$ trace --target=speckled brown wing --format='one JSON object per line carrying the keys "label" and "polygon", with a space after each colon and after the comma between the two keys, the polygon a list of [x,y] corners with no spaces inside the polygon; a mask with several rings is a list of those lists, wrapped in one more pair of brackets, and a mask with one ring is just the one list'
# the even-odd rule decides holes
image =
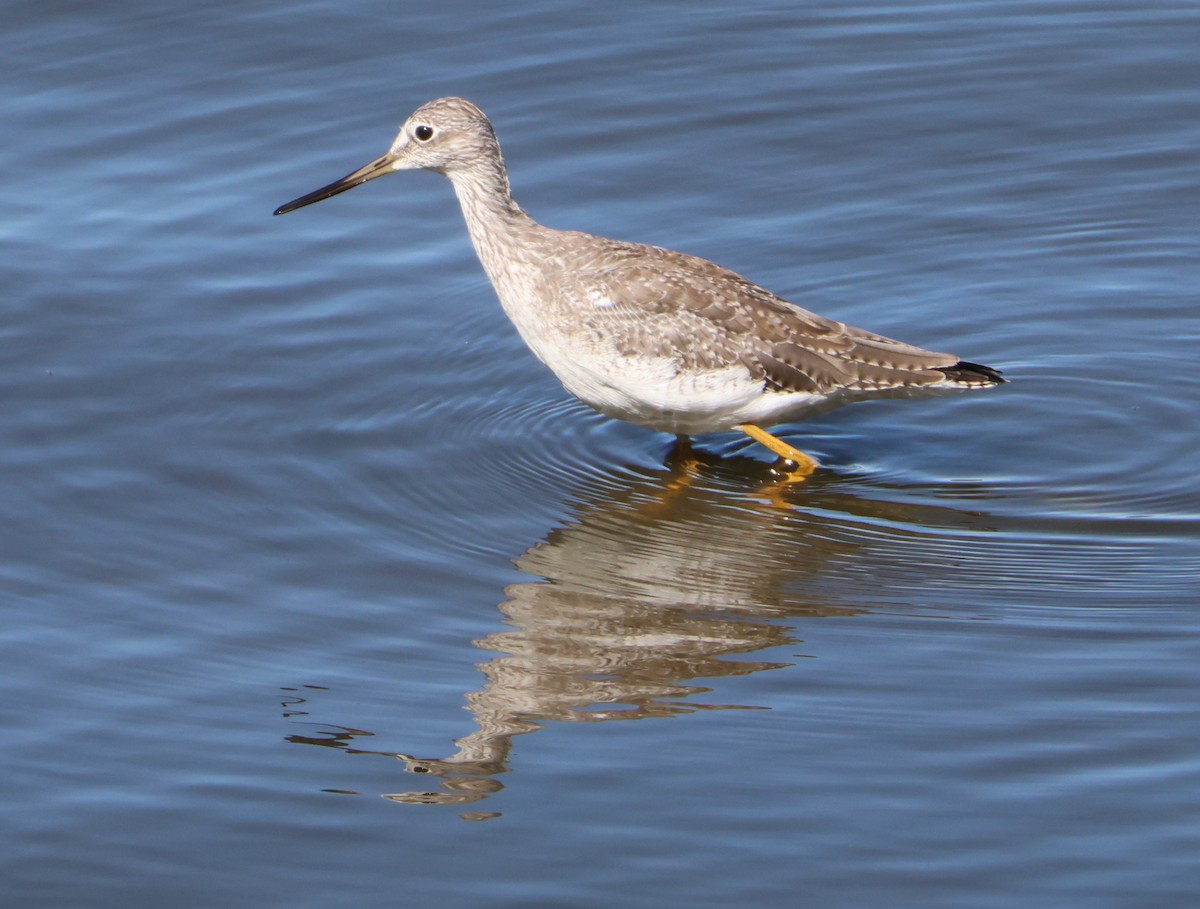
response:
{"label": "speckled brown wing", "polygon": [[574,251],[564,265],[557,292],[570,299],[569,318],[591,346],[607,348],[620,357],[669,360],[680,373],[721,370],[738,363],[754,326],[748,314],[727,306],[718,288],[709,284],[693,264],[709,264],[665,250],[575,233]]}
{"label": "speckled brown wing", "polygon": [[728,269],[703,259],[668,250],[595,238],[587,262],[575,262],[575,277],[586,275],[586,292],[602,305],[580,309],[589,330],[603,336],[623,354],[674,358],[680,371],[717,369],[741,362],[755,381],[761,379],[770,391],[828,394],[841,390],[872,392],[946,385],[988,385],[1003,381],[993,370],[962,363],[950,354],[930,351],[819,316],[778,297]]}

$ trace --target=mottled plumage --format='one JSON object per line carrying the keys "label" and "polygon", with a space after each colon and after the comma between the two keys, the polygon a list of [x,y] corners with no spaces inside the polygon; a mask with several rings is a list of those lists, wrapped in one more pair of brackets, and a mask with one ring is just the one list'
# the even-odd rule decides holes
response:
{"label": "mottled plumage", "polygon": [[[473,244],[505,310],[530,348],[577,397],[604,413],[652,429],[684,435],[750,427],[758,440],[774,439],[754,426],[798,418],[820,408],[861,398],[991,386],[1005,381],[995,370],[860,330],[804,310],[725,268],[696,257],[660,248],[548,228],[535,222],[513,201],[499,144],[484,113],[464,99],[444,98],[423,105],[407,120],[387,154],[346,177],[278,209],[276,215],[331,196],[393,170],[423,168],[445,174],[455,187]],[[800,454],[781,442],[772,449],[786,456]]]}

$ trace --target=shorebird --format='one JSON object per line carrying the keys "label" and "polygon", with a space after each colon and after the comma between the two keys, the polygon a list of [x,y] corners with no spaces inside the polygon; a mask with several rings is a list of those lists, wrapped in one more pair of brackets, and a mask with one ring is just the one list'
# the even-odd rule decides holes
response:
{"label": "shorebird", "polygon": [[546,227],[536,222],[514,201],[499,143],[487,115],[466,99],[448,97],[422,104],[404,123],[387,153],[336,181],[277,208],[277,216],[336,195],[393,171],[424,168],[447,176],[456,192],[473,246],[503,308],[530,349],[576,397],[605,415],[680,437],[737,429],[782,458],[789,476],[805,476],[817,468],[817,461],[761,427],[806,417],[834,405],[871,398],[993,386],[1006,381],[997,370],[881,336],[818,315],[789,302],[728,269],[701,258],[663,248]]}

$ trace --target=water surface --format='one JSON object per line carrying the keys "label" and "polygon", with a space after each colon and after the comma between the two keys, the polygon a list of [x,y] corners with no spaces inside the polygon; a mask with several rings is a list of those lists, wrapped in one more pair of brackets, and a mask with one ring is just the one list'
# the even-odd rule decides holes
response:
{"label": "water surface", "polygon": [[[661,4],[394,4],[10,5],[2,67],[5,292],[0,330],[0,533],[3,888],[12,905],[769,906],[1028,907],[1190,907],[1200,891],[1197,587],[1200,564],[1196,287],[1200,286],[1200,11],[1191,3]],[[1004,369],[1013,383],[985,394],[856,405],[782,431],[826,466],[805,485],[780,487],[762,450],[733,435],[702,438],[689,459],[662,437],[590,414],[523,349],[476,265],[449,188],[437,175],[402,174],[277,220],[273,208],[378,156],[411,108],[447,93],[471,97],[493,116],[521,203],[544,223],[669,246],[718,260],[812,310]]]}

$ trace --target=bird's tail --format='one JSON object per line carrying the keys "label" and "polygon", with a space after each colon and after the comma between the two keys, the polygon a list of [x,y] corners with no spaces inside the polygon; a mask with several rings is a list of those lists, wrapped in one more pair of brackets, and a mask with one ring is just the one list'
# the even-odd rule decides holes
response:
{"label": "bird's tail", "polygon": [[952,366],[936,367],[937,370],[945,374],[950,383],[964,387],[987,387],[1008,382],[999,371],[990,367],[965,361],[960,361]]}

